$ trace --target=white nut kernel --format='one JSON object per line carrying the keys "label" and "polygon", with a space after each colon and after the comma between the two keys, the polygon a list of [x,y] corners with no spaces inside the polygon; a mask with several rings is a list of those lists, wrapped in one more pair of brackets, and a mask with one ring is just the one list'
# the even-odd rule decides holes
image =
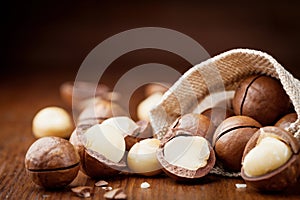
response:
{"label": "white nut kernel", "polygon": [[292,152],[289,146],[283,142],[276,138],[268,136],[261,139],[257,145],[245,156],[243,164],[243,168],[246,175],[250,177],[260,176],[265,174],[278,168],[287,162],[292,155]]}
{"label": "white nut kernel", "polygon": [[141,141],[133,145],[132,147],[128,153],[127,162],[129,167],[133,172],[145,175],[155,175],[159,173],[160,173],[161,166],[156,156],[156,152],[159,147],[160,143],[160,140],[154,138],[150,138]]}
{"label": "white nut kernel", "polygon": [[148,182],[144,182],[139,186],[143,189],[145,189],[150,188],[150,184]]}
{"label": "white nut kernel", "polygon": [[150,110],[160,102],[162,98],[162,93],[154,93],[148,97],[138,105],[137,110],[137,115],[140,120],[144,120],[149,121],[149,116]]}
{"label": "white nut kernel", "polygon": [[164,150],[165,160],[169,162],[170,164],[185,168],[186,169],[192,170],[196,170],[207,165],[207,161],[209,158],[210,154],[210,150],[208,145],[207,140],[202,137],[196,136],[178,136],[167,142],[164,148]]}
{"label": "white nut kernel", "polygon": [[84,134],[86,138],[86,142],[85,147],[89,149],[93,150],[104,156],[108,159],[112,161],[117,163],[121,161],[121,160],[124,156],[125,152],[125,141],[123,137],[123,136],[119,130],[112,126],[103,124],[96,124],[87,130]]}
{"label": "white nut kernel", "polygon": [[46,107],[38,112],[35,116],[32,123],[32,129],[33,133],[36,138],[39,138],[47,136],[55,136],[65,138],[71,137],[70,136],[73,130],[73,123],[71,118],[69,114],[63,109],[59,107]]}
{"label": "white nut kernel", "polygon": [[120,116],[116,117],[112,117],[103,121],[102,124],[107,125],[113,126],[114,127],[118,129],[121,133],[124,136],[128,134],[132,135],[133,134],[138,132],[139,128],[139,127],[133,120],[126,116]]}

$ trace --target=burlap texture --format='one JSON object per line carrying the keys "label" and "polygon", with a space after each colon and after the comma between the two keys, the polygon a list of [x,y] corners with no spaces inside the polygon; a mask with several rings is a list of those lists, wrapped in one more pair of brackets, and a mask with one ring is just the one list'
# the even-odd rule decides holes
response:
{"label": "burlap texture", "polygon": [[[184,74],[164,95],[162,100],[150,113],[150,118],[151,124],[158,138],[162,138],[166,132],[168,127],[173,123],[178,116],[188,113],[193,111],[204,98],[209,95],[211,91],[234,90],[239,82],[246,77],[253,74],[265,74],[279,79],[290,98],[293,104],[298,117],[297,121],[292,124],[288,129],[299,141],[300,133],[300,122],[299,118],[300,114],[300,81],[291,74],[271,56],[266,53],[260,51],[248,49],[233,49],[211,58],[193,67]],[[238,176],[238,174],[227,173],[227,172],[215,168],[213,172],[217,174],[228,176]]]}

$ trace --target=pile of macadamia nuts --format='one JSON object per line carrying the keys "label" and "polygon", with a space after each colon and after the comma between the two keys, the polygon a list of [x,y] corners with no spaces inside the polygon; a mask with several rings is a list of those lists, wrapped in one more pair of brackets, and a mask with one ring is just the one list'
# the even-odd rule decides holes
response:
{"label": "pile of macadamia nuts", "polygon": [[[277,79],[264,75],[253,75],[241,80],[234,93],[234,97],[228,100],[225,107],[217,106],[207,109],[201,113],[191,113],[179,116],[169,128],[165,136],[160,140],[156,138],[149,122],[149,110],[161,100],[163,93],[169,88],[158,85],[150,85],[146,91],[146,99],[138,105],[137,110],[139,121],[133,121],[116,101],[119,94],[115,94],[103,85],[97,88],[96,97],[89,96],[88,93],[80,92],[72,95],[73,85],[69,82],[61,87],[61,94],[64,100],[71,105],[73,96],[73,107],[79,114],[75,129],[64,111],[56,107],[47,108],[36,115],[33,121],[33,133],[38,139],[28,150],[25,160],[25,165],[34,182],[44,187],[59,187],[67,185],[74,179],[79,169],[93,179],[116,176],[121,173],[126,174],[137,174],[145,176],[152,176],[164,173],[176,180],[185,181],[192,181],[206,176],[216,164],[229,172],[239,172],[249,187],[258,190],[282,190],[297,182],[300,173],[299,142],[287,129],[297,118],[289,97]],[[77,84],[79,91],[89,91],[89,84]],[[55,163],[52,159],[58,159]]]}

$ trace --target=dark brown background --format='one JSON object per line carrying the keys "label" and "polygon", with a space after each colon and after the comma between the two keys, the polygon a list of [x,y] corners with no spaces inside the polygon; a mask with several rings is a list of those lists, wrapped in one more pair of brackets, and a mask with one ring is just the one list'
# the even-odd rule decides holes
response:
{"label": "dark brown background", "polygon": [[[26,174],[24,167],[24,157],[27,150],[35,139],[31,132],[31,122],[35,113],[43,107],[51,105],[65,106],[59,95],[59,87],[64,81],[73,80],[81,63],[87,54],[97,45],[110,36],[129,29],[148,26],[169,28],[184,33],[199,42],[212,56],[233,48],[251,48],[261,50],[269,53],[298,78],[300,78],[300,62],[299,58],[300,32],[300,5],[299,1],[262,2],[257,0],[240,3],[240,1],[216,1],[209,3],[194,1],[185,2],[171,1],[157,2],[144,2],[108,3],[89,0],[85,1],[10,1],[1,5],[0,90],[0,199],[77,199],[68,188],[62,191],[46,191],[35,186]],[[243,183],[243,179],[232,179],[210,176],[206,179],[190,184],[179,184],[163,176],[154,178],[136,177],[123,177],[110,180],[110,186],[124,188],[130,199],[195,199],[286,199],[299,199],[299,183],[294,187],[283,193],[267,194],[259,193],[249,190],[236,190],[235,183]],[[112,63],[102,81],[111,86],[127,70],[142,63],[154,62],[166,64],[182,72],[186,71],[190,67],[187,62],[175,55],[159,50],[139,50],[122,56]],[[94,181],[85,177],[79,177],[77,184],[93,185]],[[139,189],[139,184],[144,181],[148,181],[153,189],[145,190]],[[100,189],[95,189],[94,199],[101,198],[104,192]]]}
{"label": "dark brown background", "polygon": [[[156,1],[143,3],[139,1],[107,3],[100,1],[86,1],[32,1],[28,2],[20,1],[12,1],[7,5],[1,6],[3,23],[2,36],[1,70],[4,71],[2,75],[6,74],[11,75],[17,74],[28,75],[45,71],[65,71],[74,75],[85,57],[95,46],[107,38],[122,31],[134,28],[151,26],[169,28],[179,31],[191,37],[200,43],[212,56],[227,50],[240,47],[257,49],[270,53],[290,71],[298,77],[300,76],[299,66],[300,24],[299,1],[246,1],[249,3],[240,3],[240,1],[215,1],[211,3],[196,1],[185,2],[175,1],[166,1],[162,2]],[[166,56],[167,52],[154,51],[147,53],[140,51],[122,57],[124,61],[112,66],[115,68],[131,67],[139,63],[151,62],[155,61],[168,64],[184,72],[189,66],[184,62],[178,63],[180,59],[173,55]],[[121,67],[121,63],[127,63]]]}

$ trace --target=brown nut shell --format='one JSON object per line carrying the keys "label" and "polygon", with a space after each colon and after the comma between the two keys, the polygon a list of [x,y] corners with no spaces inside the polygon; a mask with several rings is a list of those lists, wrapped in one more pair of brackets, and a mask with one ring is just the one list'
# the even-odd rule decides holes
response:
{"label": "brown nut shell", "polygon": [[189,113],[190,114],[186,114],[180,117],[174,122],[172,130],[174,132],[182,131],[187,132],[193,135],[196,135],[204,137],[206,136],[209,130],[211,124],[209,118],[201,114]]}
{"label": "brown nut shell", "polygon": [[290,104],[289,96],[286,93],[281,84],[279,80],[263,75],[255,75],[247,78],[242,81],[237,88],[233,100],[233,105],[234,111],[236,115],[245,115],[253,118],[262,124],[263,126],[270,125],[276,121],[279,117],[285,114],[289,110]]}
{"label": "brown nut shell", "polygon": [[76,177],[78,173],[80,167],[79,163],[78,165],[70,166],[70,168],[64,169],[59,169],[51,171],[28,171],[34,183],[45,188],[59,188],[64,187],[71,183]]}
{"label": "brown nut shell", "polygon": [[300,175],[300,153],[299,155],[300,147],[299,143],[297,140],[292,134],[278,127],[268,126],[269,127],[264,127],[257,131],[253,136],[248,142],[245,148],[242,161],[245,157],[254,147],[255,147],[259,138],[262,133],[270,133],[274,134],[280,138],[284,142],[289,145],[293,153],[291,157],[285,164],[278,168],[264,175],[255,177],[248,177],[244,172],[242,167],[241,174],[242,178],[244,179],[248,186],[256,190],[267,191],[278,191],[283,190],[292,185],[296,183],[298,178]]}
{"label": "brown nut shell", "polygon": [[129,151],[134,144],[144,139],[153,137],[152,127],[151,126],[149,122],[145,120],[141,120],[136,122],[136,124],[140,127],[133,133],[129,133],[126,135],[124,135],[124,137],[126,145],[126,151]]}
{"label": "brown nut shell", "polygon": [[216,159],[214,151],[209,142],[207,142],[210,152],[209,159],[207,160],[207,164],[203,167],[196,170],[192,170],[177,166],[170,163],[164,158],[164,147],[167,142],[177,137],[182,135],[192,137],[194,136],[189,134],[190,133],[184,134],[181,131],[181,134],[173,135],[175,136],[171,138],[160,146],[160,147],[157,151],[157,158],[160,163],[162,167],[162,170],[171,178],[178,181],[190,181],[201,178],[208,174],[214,166],[216,161]]}
{"label": "brown nut shell", "polygon": [[298,117],[296,113],[290,113],[286,115],[276,122],[275,126],[285,129],[286,129],[294,122],[298,119]]}
{"label": "brown nut shell", "polygon": [[249,117],[245,116],[234,116],[228,118],[221,123],[218,127],[215,133],[213,141],[213,145],[218,161],[220,161],[224,167],[230,171],[240,171],[241,167],[241,162],[245,146],[249,140],[253,135],[261,126],[257,121]]}
{"label": "brown nut shell", "polygon": [[81,124],[100,123],[106,119],[107,119],[114,116],[126,116],[127,114],[123,108],[121,106],[114,102],[109,101],[102,99],[98,99],[95,103],[85,108],[80,114],[78,118],[78,124],[81,125]]}
{"label": "brown nut shell", "polygon": [[110,177],[120,173],[120,171],[124,170],[126,167],[126,165],[124,161],[118,162],[120,163],[115,163],[107,159],[102,155],[94,151],[89,149],[84,149],[86,150],[82,151],[81,157],[82,157],[81,161],[82,168],[84,173],[92,178],[95,178]]}
{"label": "brown nut shell", "polygon": [[34,182],[39,185],[46,188],[53,188],[66,186],[74,180],[79,170],[79,165],[80,159],[78,154],[71,143],[64,139],[57,137],[50,136],[52,137],[44,137],[39,139],[34,142],[28,150],[25,157],[25,167],[28,173],[31,177]]}

